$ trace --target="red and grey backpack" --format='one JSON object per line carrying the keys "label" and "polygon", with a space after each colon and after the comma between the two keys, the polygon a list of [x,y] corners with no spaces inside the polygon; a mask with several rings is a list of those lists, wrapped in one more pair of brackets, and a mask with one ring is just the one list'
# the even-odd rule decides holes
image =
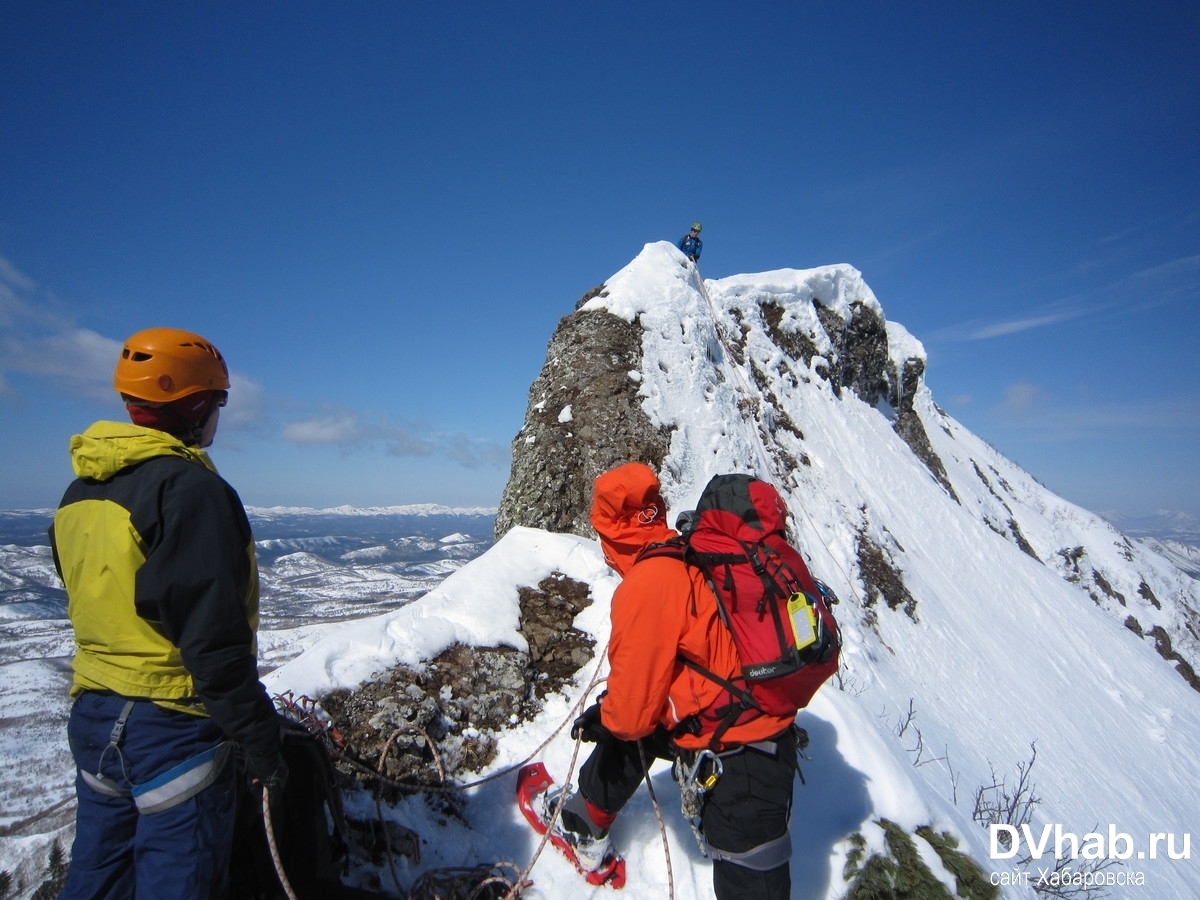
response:
{"label": "red and grey backpack", "polygon": [[777,490],[768,483],[744,474],[715,475],[705,488],[680,537],[645,548],[638,560],[669,555],[701,570],[716,598],[720,617],[731,632],[741,661],[741,674],[728,680],[681,656],[679,661],[725,688],[717,701],[686,726],[691,733],[712,734],[711,745],[716,747],[727,729],[762,714],[790,716],[806,706],[820,686],[838,670],[840,635],[829,605],[838,602],[826,586],[813,579],[799,552],[786,541],[786,508]]}

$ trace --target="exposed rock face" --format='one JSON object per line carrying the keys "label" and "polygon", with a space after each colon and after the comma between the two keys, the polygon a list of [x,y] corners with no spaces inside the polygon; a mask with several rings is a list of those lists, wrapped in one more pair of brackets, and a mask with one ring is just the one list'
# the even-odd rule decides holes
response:
{"label": "exposed rock face", "polygon": [[670,430],[655,426],[643,411],[638,396],[642,354],[641,327],[602,310],[584,310],[563,317],[550,341],[542,370],[531,386],[524,425],[513,442],[511,471],[496,518],[495,533],[498,539],[515,525],[594,537],[588,518],[593,481],[599,474],[620,463],[638,460],[660,469],[670,444]]}
{"label": "exposed rock face", "polygon": [[[866,402],[875,405],[885,399],[894,410],[893,428],[931,472],[934,478],[957,500],[943,464],[934,451],[913,403],[925,365],[924,359],[913,357],[904,360],[900,369],[890,363],[886,326],[876,312],[861,303],[854,303],[849,323],[814,299],[813,303],[818,318],[833,348],[829,362],[816,365],[817,374],[829,381],[837,394],[845,387]],[[784,351],[798,349],[795,336],[785,338],[776,327],[770,331]],[[810,365],[815,348],[810,339],[800,338],[801,354]],[[764,317],[769,321],[769,310],[764,307]]]}
{"label": "exposed rock face", "polygon": [[889,371],[887,398],[895,413],[893,429],[906,443],[913,452],[926,466],[934,477],[955,500],[959,499],[948,478],[944,464],[933,449],[923,424],[913,407],[913,402],[920,379],[925,369],[924,359],[910,358],[905,360],[902,372]]}
{"label": "exposed rock face", "polygon": [[837,393],[844,386],[867,402],[873,404],[888,393],[888,348],[885,324],[875,312],[861,303],[853,303],[851,319],[848,324],[814,300],[818,317],[834,348],[830,367],[819,368],[817,372],[830,381]]}

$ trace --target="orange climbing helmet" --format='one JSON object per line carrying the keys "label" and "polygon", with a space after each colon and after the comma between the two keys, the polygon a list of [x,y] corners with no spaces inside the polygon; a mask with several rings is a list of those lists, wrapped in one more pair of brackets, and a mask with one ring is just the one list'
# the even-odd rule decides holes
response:
{"label": "orange climbing helmet", "polygon": [[228,390],[230,384],[227,365],[217,348],[203,337],[188,331],[161,327],[143,330],[129,337],[125,342],[114,373],[114,388],[123,395],[152,403],[167,403],[201,391]]}

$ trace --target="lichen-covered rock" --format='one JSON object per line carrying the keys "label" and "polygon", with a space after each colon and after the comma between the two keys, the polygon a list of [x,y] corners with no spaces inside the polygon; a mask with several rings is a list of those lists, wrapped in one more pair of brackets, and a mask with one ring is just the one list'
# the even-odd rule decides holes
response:
{"label": "lichen-covered rock", "polygon": [[543,368],[530,389],[525,421],[512,446],[512,466],[494,524],[497,540],[516,525],[589,537],[595,535],[588,520],[593,482],[598,475],[621,462],[640,461],[659,469],[670,445],[670,429],[655,426],[643,410],[638,396],[639,382],[629,374],[641,371],[642,345],[640,324],[624,320],[604,310],[581,310],[564,317],[550,340]]}
{"label": "lichen-covered rock", "polygon": [[590,586],[555,573],[535,585],[518,589],[521,618],[520,630],[529,645],[528,653],[509,647],[472,647],[456,643],[420,667],[398,666],[354,689],[333,691],[320,699],[320,705],[345,740],[347,755],[357,760],[363,768],[351,773],[360,781],[372,781],[366,770],[380,772],[391,782],[431,786],[483,768],[495,757],[497,734],[536,715],[547,693],[557,691],[594,657],[594,639],[573,626],[574,618],[591,603]]}

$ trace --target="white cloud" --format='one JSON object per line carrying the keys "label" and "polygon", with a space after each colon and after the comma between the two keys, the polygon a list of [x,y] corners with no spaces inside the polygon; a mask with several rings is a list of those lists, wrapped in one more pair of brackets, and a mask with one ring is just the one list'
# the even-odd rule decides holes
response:
{"label": "white cloud", "polygon": [[509,448],[486,439],[473,438],[462,433],[444,433],[425,426],[370,422],[366,415],[348,410],[334,410],[316,414],[286,423],[282,435],[285,440],[302,445],[331,445],[347,450],[362,449],[381,444],[386,455],[397,457],[422,457],[439,456],[452,461],[465,468],[478,468],[490,466],[507,466],[509,462]]}
{"label": "white cloud", "polygon": [[50,380],[69,393],[108,398],[112,389],[112,371],[121,347],[121,342],[79,326],[68,317],[57,312],[50,299],[42,296],[36,282],[16,269],[9,260],[0,256],[0,392],[12,393],[10,374],[21,374]]}
{"label": "white cloud", "polygon": [[[78,325],[37,282],[20,272],[9,260],[0,255],[0,397],[16,392],[13,374],[45,381],[65,392],[110,403],[114,397],[111,376],[123,342]],[[303,446],[336,446],[346,451],[381,446],[386,455],[400,457],[444,457],[467,469],[509,465],[508,445],[455,433],[444,433],[423,425],[400,425],[372,420],[371,416],[351,409],[326,409],[300,413],[282,425],[283,440]],[[279,421],[278,414],[271,415],[264,386],[237,372],[231,373],[230,401],[221,418],[222,433],[274,430]],[[272,402],[277,410],[296,403],[280,397]]]}
{"label": "white cloud", "polygon": [[1034,412],[1035,407],[1044,396],[1044,392],[1039,386],[1029,383],[1014,383],[1005,389],[1001,409],[1007,415],[1015,419],[1027,419]]}
{"label": "white cloud", "polygon": [[412,428],[371,422],[363,413],[340,409],[319,413],[285,424],[283,431],[283,439],[302,445],[334,445],[349,449],[382,443],[388,456],[429,456],[437,449],[431,441]]}
{"label": "white cloud", "polygon": [[1130,273],[1109,284],[1084,295],[1061,299],[1045,305],[1043,311],[1033,311],[1019,317],[992,323],[982,323],[978,320],[965,322],[941,330],[934,336],[950,340],[984,340],[1007,336],[1080,318],[1121,310],[1127,313],[1140,313],[1183,298],[1200,297],[1200,255],[1191,255]]}
{"label": "white cloud", "polygon": [[1181,434],[1200,428],[1200,403],[1191,398],[1169,397],[1141,402],[1122,401],[1104,402],[1093,399],[1081,402],[1046,390],[1034,383],[1017,382],[1006,387],[1001,401],[993,410],[1006,424],[1020,430],[1029,437],[1040,442],[1059,442],[1081,440],[1114,440],[1127,433],[1150,431]]}
{"label": "white cloud", "polygon": [[222,427],[249,430],[261,428],[265,420],[264,390],[258,383],[236,372],[230,371],[229,404],[222,412],[221,417]]}
{"label": "white cloud", "polygon": [[283,431],[283,439],[302,444],[354,444],[363,440],[366,435],[355,415],[350,413],[342,413],[310,418],[286,424]]}
{"label": "white cloud", "polygon": [[1033,316],[996,323],[971,330],[966,336],[968,340],[981,340],[1005,336],[1073,319],[1083,314],[1082,311],[1065,311],[1038,316]]}

